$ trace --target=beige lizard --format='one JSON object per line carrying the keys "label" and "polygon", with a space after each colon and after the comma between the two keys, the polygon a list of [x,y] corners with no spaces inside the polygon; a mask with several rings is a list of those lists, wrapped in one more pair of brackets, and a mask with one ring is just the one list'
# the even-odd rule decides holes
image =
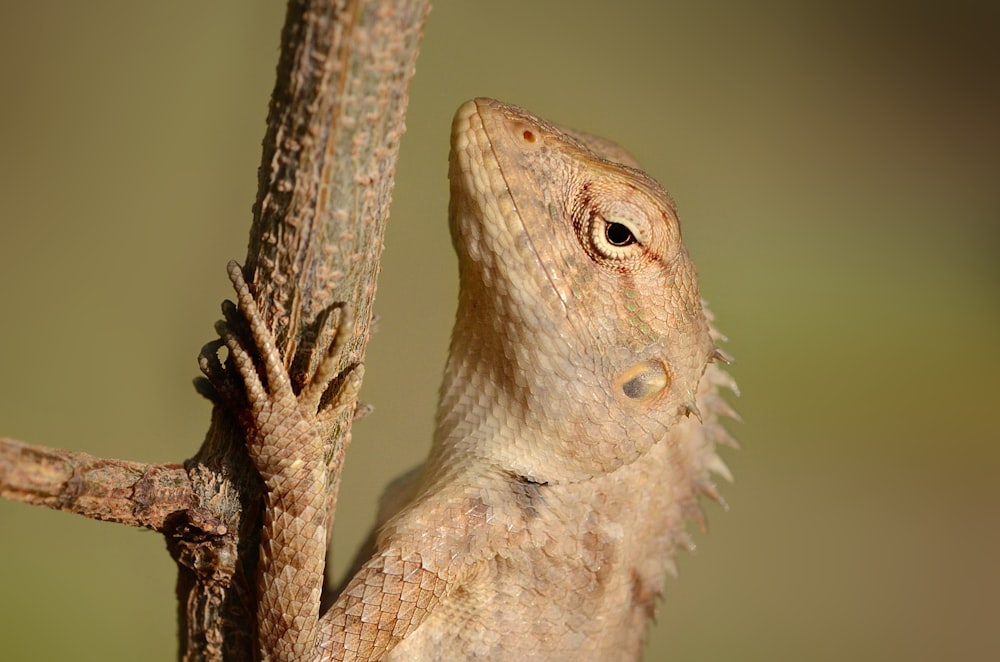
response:
{"label": "beige lizard", "polygon": [[[460,107],[452,125],[450,228],[459,260],[460,298],[430,456],[422,467],[396,481],[383,500],[376,549],[325,614],[318,613],[327,540],[322,447],[335,406],[353,406],[358,374],[337,394],[323,396],[333,376],[327,359],[297,396],[238,267],[231,267],[240,313],[230,305],[219,330],[246,385],[250,408],[243,418],[248,448],[268,488],[259,574],[259,644],[262,659],[441,660],[474,659],[635,660],[677,546],[689,546],[686,521],[700,518],[699,493],[718,498],[708,472],[729,476],[714,444],[731,441],[718,418],[735,415],[719,394],[721,387],[736,387],[715,361],[724,358],[698,292],[695,269],[683,246],[673,200],[625,151],[609,141],[554,126],[517,107],[479,98]],[[262,377],[252,358],[261,355]],[[219,373],[202,364],[210,378]]]}

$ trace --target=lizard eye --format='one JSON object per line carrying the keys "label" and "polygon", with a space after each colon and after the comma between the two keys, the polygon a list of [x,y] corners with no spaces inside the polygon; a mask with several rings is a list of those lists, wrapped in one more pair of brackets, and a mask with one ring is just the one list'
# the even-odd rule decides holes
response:
{"label": "lizard eye", "polygon": [[590,247],[598,257],[616,261],[626,260],[638,257],[643,251],[642,243],[643,235],[636,220],[617,213],[603,214],[596,212],[591,216],[588,237]]}
{"label": "lizard eye", "polygon": [[606,222],[605,236],[608,242],[614,246],[621,247],[631,245],[637,241],[631,230],[625,225],[621,223],[610,222]]}

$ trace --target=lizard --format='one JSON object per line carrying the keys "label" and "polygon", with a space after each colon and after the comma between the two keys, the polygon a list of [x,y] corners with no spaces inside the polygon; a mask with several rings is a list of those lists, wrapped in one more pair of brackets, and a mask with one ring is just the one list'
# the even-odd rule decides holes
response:
{"label": "lizard", "polygon": [[226,390],[216,350],[224,344],[244,386],[246,412],[240,416],[249,452],[267,487],[258,576],[258,642],[261,660],[636,659],[677,549],[692,546],[687,522],[702,519],[699,495],[721,500],[711,474],[731,479],[716,444],[736,445],[720,418],[739,418],[721,394],[737,386],[719,364],[730,362],[697,287],[696,270],[683,244],[674,200],[623,148],[606,139],[552,124],[521,108],[481,97],[459,107],[451,131],[449,225],[459,264],[460,295],[429,456],[424,464],[393,482],[380,503],[374,552],[359,568],[327,611],[320,614],[326,544],[324,440],[339,408],[354,406],[363,365],[338,377],[331,365],[349,321],[340,324],[329,352],[297,394],[238,265],[229,265],[238,303],[224,303],[225,320],[216,325],[222,338],[201,355],[202,369],[219,390]]}

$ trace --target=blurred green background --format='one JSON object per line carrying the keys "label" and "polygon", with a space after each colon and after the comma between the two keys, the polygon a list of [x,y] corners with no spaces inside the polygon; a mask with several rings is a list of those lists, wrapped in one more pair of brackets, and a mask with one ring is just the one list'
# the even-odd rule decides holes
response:
{"label": "blurred green background", "polygon": [[[448,130],[452,111],[466,98],[485,94],[525,106],[548,119],[614,138],[630,150],[678,199],[687,245],[700,267],[702,288],[731,339],[745,423],[734,428],[745,450],[726,454],[737,481],[723,489],[732,511],[707,505],[711,528],[694,555],[683,554],[652,634],[648,660],[1000,660],[1000,559],[997,353],[1000,265],[1000,8],[995,2],[778,1],[758,3],[439,1],[430,17],[415,78],[376,308],[382,322],[370,348],[364,394],[376,412],[358,425],[346,470],[336,547],[342,565],[365,533],[381,486],[426,453],[458,284],[446,224]],[[151,462],[180,461],[196,451],[207,425],[209,407],[191,388],[196,355],[229,292],[223,265],[244,255],[260,149],[283,15],[281,2],[0,3],[0,434],[35,443]],[[171,660],[175,654],[174,569],[159,535],[6,502],[0,504],[0,659]]]}

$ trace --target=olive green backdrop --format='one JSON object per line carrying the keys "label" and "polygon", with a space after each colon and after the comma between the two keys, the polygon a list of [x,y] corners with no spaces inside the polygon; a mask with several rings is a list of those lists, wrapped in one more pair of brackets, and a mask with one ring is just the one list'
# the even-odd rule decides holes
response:
{"label": "olive green backdrop", "polygon": [[[414,84],[376,308],[381,320],[370,349],[364,394],[376,412],[358,425],[347,465],[336,543],[341,567],[364,534],[382,484],[425,454],[458,285],[446,224],[448,130],[453,109],[470,96],[487,95],[520,104],[551,120],[612,137],[630,149],[677,198],[687,243],[737,362],[744,451],[726,453],[737,482],[724,488],[731,512],[707,505],[711,529],[670,582],[651,640],[649,660],[999,660],[998,384],[1000,154],[999,9],[987,2],[482,2],[441,0],[431,14]],[[37,443],[150,462],[179,461],[195,452],[207,426],[209,407],[190,387],[199,347],[211,338],[220,300],[230,295],[223,265],[243,256],[283,13],[279,2],[2,2],[0,17],[0,434]],[[16,504],[0,503],[0,658],[12,660],[172,660],[175,654],[174,568],[158,535]]]}

